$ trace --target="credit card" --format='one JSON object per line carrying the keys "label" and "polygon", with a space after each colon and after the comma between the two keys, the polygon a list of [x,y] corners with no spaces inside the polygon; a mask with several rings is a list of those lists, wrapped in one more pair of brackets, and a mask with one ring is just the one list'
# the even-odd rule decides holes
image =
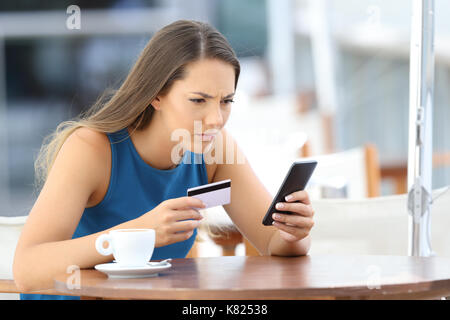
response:
{"label": "credit card", "polygon": [[187,189],[187,196],[198,198],[204,202],[207,208],[229,204],[231,200],[231,179],[225,180],[208,184]]}

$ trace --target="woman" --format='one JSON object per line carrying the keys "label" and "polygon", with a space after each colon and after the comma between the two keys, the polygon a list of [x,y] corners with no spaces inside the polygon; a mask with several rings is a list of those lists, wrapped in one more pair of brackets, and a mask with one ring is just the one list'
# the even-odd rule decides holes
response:
{"label": "woman", "polygon": [[[104,103],[101,99],[76,121],[63,122],[43,145],[35,165],[38,179],[44,183],[32,209],[17,246],[13,269],[16,284],[22,292],[51,288],[53,276],[66,272],[68,266],[75,265],[81,268],[91,268],[98,264],[112,262],[113,256],[101,256],[95,249],[96,237],[113,229],[151,228],[156,230],[156,244],[152,259],[181,258],[187,255],[195,239],[198,226],[202,218],[198,210],[204,207],[199,199],[184,197],[188,188],[227,179],[232,179],[232,203],[223,207],[239,229],[261,254],[287,256],[306,255],[310,246],[309,232],[313,225],[313,213],[307,193],[303,191],[294,192],[281,211],[289,211],[294,214],[281,214],[275,217],[276,222],[273,227],[263,227],[261,220],[272,199],[247,162],[237,161],[241,152],[235,140],[224,128],[229,115],[240,72],[240,65],[233,50],[223,36],[207,23],[181,20],[168,25],[155,34],[144,49],[128,76],[115,94]],[[213,150],[218,154],[226,154],[225,146],[232,146],[235,151],[234,161],[206,163],[204,156]],[[173,132],[189,132],[189,139],[183,139],[179,155],[180,145],[172,139]],[[70,299],[64,296],[48,296],[22,295],[22,298],[43,299]],[[223,143],[217,144],[219,136]]]}

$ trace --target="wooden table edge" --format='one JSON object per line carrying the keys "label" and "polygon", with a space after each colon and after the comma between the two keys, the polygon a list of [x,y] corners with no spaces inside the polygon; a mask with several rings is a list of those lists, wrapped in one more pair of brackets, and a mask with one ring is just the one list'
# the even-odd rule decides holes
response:
{"label": "wooden table edge", "polygon": [[[450,296],[450,279],[437,280],[433,282],[432,287],[430,287],[430,281],[419,282],[415,283],[416,288],[411,288],[412,283],[400,284],[388,284],[384,285],[379,288],[369,289],[363,286],[348,286],[329,288],[291,289],[293,288],[283,289],[237,289],[224,291],[220,289],[199,289],[185,288],[177,289],[171,288],[163,289],[159,288],[153,291],[147,291],[135,289],[124,289],[118,290],[111,295],[111,290],[105,294],[103,288],[90,287],[86,289],[68,289],[65,281],[61,281],[57,277],[54,281],[54,290],[62,295],[71,295],[107,299],[146,300],[350,300],[354,299],[361,300],[375,300],[436,299],[443,297]],[[409,286],[408,292],[402,290],[404,286]]]}

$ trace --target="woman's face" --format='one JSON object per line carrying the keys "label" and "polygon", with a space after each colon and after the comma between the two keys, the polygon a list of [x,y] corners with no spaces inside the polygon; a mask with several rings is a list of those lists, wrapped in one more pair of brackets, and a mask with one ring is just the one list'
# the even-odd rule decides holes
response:
{"label": "woman's face", "polygon": [[[230,114],[232,101],[234,95],[235,73],[233,66],[220,60],[212,59],[204,59],[186,65],[186,75],[184,79],[175,81],[167,94],[163,96],[159,96],[153,104],[160,112],[160,115],[164,125],[170,132],[175,141],[179,141],[181,136],[183,136],[183,143],[186,149],[197,153],[205,152],[206,148],[210,147],[214,138],[210,136],[202,137],[202,134],[214,134],[219,132],[225,124]],[[189,132],[189,139],[190,143],[186,144],[187,136]]]}

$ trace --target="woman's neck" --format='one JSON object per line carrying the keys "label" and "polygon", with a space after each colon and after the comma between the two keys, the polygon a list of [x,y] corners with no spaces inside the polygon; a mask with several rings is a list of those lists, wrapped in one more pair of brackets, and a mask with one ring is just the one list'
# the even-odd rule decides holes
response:
{"label": "woman's neck", "polygon": [[160,126],[161,122],[157,117],[157,113],[156,111],[150,123],[144,130],[135,130],[128,128],[128,134],[132,133],[130,136],[133,143],[137,151],[143,160],[149,165],[160,170],[167,170],[175,168],[178,164],[172,161],[172,150],[178,143],[178,142],[170,140],[171,135],[164,126]]}

